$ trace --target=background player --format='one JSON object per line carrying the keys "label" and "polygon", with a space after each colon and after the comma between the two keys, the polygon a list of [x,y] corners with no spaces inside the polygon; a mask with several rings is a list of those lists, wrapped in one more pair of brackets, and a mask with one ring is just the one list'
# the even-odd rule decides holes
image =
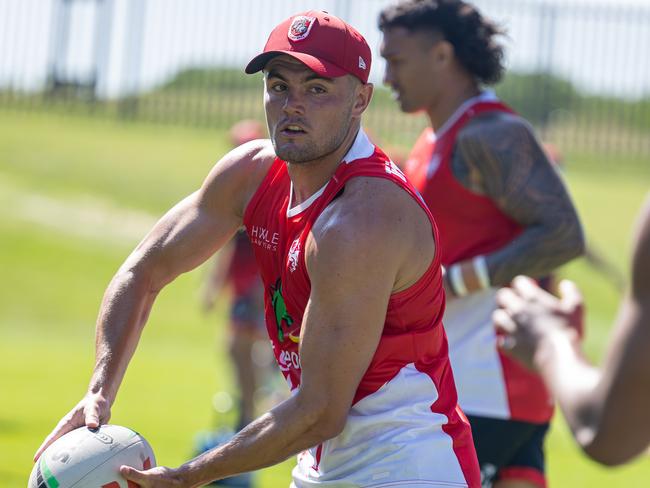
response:
{"label": "background player", "polygon": [[515,279],[512,289],[501,289],[497,298],[501,307],[494,315],[497,326],[509,335],[502,342],[502,348],[509,354],[540,371],[548,387],[558,402],[580,447],[593,459],[607,465],[621,464],[641,453],[650,443],[650,423],[646,420],[650,409],[650,194],[640,214],[638,231],[633,252],[630,287],[623,300],[601,369],[597,369],[586,362],[579,339],[583,312],[582,298],[574,283],[567,281],[561,283],[561,296],[559,300],[540,289],[534,282],[524,277]]}
{"label": "background player", "polygon": [[497,286],[507,285],[516,274],[541,276],[582,253],[585,245],[576,211],[563,184],[534,135],[529,124],[481,86],[498,82],[503,72],[503,50],[496,40],[501,31],[471,5],[457,0],[407,0],[388,7],[380,14],[379,26],[383,33],[382,55],[386,60],[385,81],[393,90],[400,108],[406,112],[426,111],[430,124],[416,143],[406,164],[406,173],[422,195],[439,225],[448,304],[444,319],[461,408],[469,415],[485,487],[545,487],[543,444],[553,406],[541,380],[498,351],[492,319]]}

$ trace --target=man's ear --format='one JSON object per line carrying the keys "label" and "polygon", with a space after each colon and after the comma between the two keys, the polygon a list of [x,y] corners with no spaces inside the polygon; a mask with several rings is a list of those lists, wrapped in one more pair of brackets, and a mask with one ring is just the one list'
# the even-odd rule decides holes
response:
{"label": "man's ear", "polygon": [[455,51],[453,45],[446,40],[442,39],[433,44],[430,49],[430,59],[434,66],[438,68],[443,68],[449,66],[453,62],[455,55]]}
{"label": "man's ear", "polygon": [[353,107],[352,112],[352,116],[356,117],[360,117],[367,108],[372,98],[374,87],[372,83],[367,83],[365,84],[359,83],[355,90],[355,98]]}

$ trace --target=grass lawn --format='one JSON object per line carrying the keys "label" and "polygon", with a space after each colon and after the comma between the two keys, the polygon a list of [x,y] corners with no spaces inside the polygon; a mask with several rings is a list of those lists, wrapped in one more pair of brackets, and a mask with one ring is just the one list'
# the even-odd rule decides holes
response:
{"label": "grass lawn", "polygon": [[[211,166],[228,147],[224,132],[106,122],[93,119],[0,111],[0,268],[4,274],[0,297],[0,378],[3,390],[0,405],[0,486],[24,487],[31,468],[31,456],[47,433],[84,393],[93,363],[94,321],[103,290],[122,260],[160,213],[197,187]],[[210,398],[216,390],[231,389],[230,371],[225,357],[224,307],[220,303],[217,315],[203,317],[199,310],[198,290],[202,275],[201,268],[178,279],[160,294],[113,410],[113,422],[135,428],[151,441],[160,464],[177,465],[190,457],[194,434],[214,424]],[[592,172],[582,164],[572,168],[568,161],[567,179],[585,223],[591,244],[624,270],[628,259],[632,222],[650,183],[650,172],[610,172],[604,167]],[[559,416],[548,440],[550,487],[643,487],[650,478],[650,464],[645,457],[622,469],[606,470],[588,462],[576,449]],[[589,309],[587,350],[595,360],[602,354],[616,310],[618,292],[581,260],[566,266],[561,273],[582,283]],[[292,460],[261,472],[259,487],[288,486]]]}

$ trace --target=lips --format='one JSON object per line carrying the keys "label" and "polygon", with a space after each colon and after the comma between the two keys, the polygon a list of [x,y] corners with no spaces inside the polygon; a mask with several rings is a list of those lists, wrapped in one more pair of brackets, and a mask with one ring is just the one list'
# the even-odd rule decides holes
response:
{"label": "lips", "polygon": [[295,136],[305,134],[307,132],[304,125],[300,123],[291,122],[287,122],[280,125],[279,132],[286,136]]}

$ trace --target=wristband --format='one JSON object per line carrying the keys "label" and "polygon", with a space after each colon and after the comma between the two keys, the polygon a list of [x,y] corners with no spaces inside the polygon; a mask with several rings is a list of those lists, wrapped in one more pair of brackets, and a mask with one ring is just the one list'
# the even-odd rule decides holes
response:
{"label": "wristband", "polygon": [[484,255],[480,255],[473,258],[472,263],[476,277],[481,289],[486,289],[491,286],[488,269],[485,257]]}
{"label": "wristband", "polygon": [[461,297],[465,296],[469,294],[462,275],[462,270],[460,264],[455,264],[450,267],[448,271],[449,277],[449,282],[451,286],[452,290],[456,296]]}

